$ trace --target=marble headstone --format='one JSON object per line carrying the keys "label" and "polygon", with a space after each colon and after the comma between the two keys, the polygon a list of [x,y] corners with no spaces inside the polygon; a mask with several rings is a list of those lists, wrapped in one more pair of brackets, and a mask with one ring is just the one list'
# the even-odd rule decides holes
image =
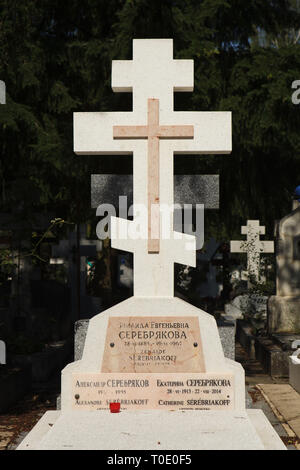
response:
{"label": "marble headstone", "polygon": [[270,297],[268,304],[268,328],[270,333],[300,334],[300,207],[299,203],[295,201],[294,208],[291,213],[275,223],[276,251],[276,295]]}
{"label": "marble headstone", "polygon": [[251,287],[251,275],[257,283],[261,281],[260,262],[260,255],[266,253],[274,253],[274,241],[264,241],[260,240],[260,235],[265,235],[265,227],[260,225],[258,220],[248,220],[247,225],[241,227],[241,233],[247,236],[246,240],[242,241],[231,241],[230,248],[231,253],[247,253],[248,286]]}
{"label": "marble headstone", "polygon": [[[134,231],[136,221],[112,217],[112,247],[131,252],[134,257],[134,296],[90,319],[82,359],[67,366],[62,372],[61,411],[46,413],[39,423],[21,444],[18,449],[260,449],[271,448],[281,450],[284,446],[260,410],[245,410],[245,382],[244,371],[240,364],[224,357],[216,322],[212,316],[174,296],[174,262],[195,266],[196,256],[196,240],[192,235],[175,233],[171,216],[168,220],[171,238],[163,239],[161,229],[165,221],[160,211],[163,204],[173,205],[173,153],[190,154],[231,153],[231,114],[227,112],[173,112],[173,91],[193,91],[193,60],[173,60],[173,41],[169,39],[150,40],[133,40],[133,60],[112,62],[112,87],[115,92],[133,92],[133,112],[74,113],[74,151],[79,154],[133,154],[133,202],[148,208],[145,236],[134,240],[128,235]],[[120,413],[111,413],[112,404],[120,406]]]}

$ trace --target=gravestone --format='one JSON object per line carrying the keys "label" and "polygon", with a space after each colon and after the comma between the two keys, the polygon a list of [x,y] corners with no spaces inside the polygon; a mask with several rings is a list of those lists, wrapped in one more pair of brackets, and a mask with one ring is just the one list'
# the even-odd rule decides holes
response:
{"label": "gravestone", "polygon": [[[195,266],[195,237],[174,232],[172,216],[168,218],[170,239],[162,238],[162,227],[166,222],[160,212],[162,204],[173,205],[173,156],[176,152],[187,154],[229,153],[231,149],[231,114],[226,112],[173,112],[173,91],[191,91],[193,87],[193,61],[173,59],[173,40],[133,40],[133,61],[113,61],[112,84],[115,92],[133,91],[133,112],[107,113],[76,113],[74,122],[75,152],[79,154],[133,153],[134,204],[148,208],[140,238],[133,238],[137,216],[132,221],[112,217],[112,247],[134,253],[134,296],[116,305],[90,320],[82,359],[67,366],[62,372],[62,390],[61,411],[48,411],[18,449],[245,449],[285,448],[260,409],[246,411],[244,373],[240,364],[224,358],[216,323],[212,316],[174,296],[173,285],[174,262]],[[111,413],[112,408],[119,408],[120,413]]]}
{"label": "gravestone", "polygon": [[275,223],[276,251],[276,295],[269,298],[268,305],[268,329],[271,334],[300,334],[300,204],[298,200],[294,200],[292,212],[287,215]]}
{"label": "gravestone", "polygon": [[274,241],[264,241],[260,240],[260,235],[265,234],[265,227],[259,225],[259,220],[248,220],[247,225],[241,227],[241,232],[243,235],[247,235],[246,241],[231,241],[230,245],[230,249],[231,253],[247,253],[247,261],[248,283],[248,287],[251,287],[251,275],[256,282],[260,282],[261,278],[260,269],[260,255],[264,253],[274,253]]}
{"label": "gravestone", "polygon": [[[229,250],[233,253],[247,253],[247,272],[241,272],[240,278],[246,278],[248,290],[253,287],[253,283],[263,283],[265,279],[263,273],[261,255],[265,253],[274,253],[274,242],[260,240],[260,235],[265,235],[265,227],[260,225],[259,220],[248,220],[247,225],[241,227],[241,233],[247,237],[245,241],[231,241]],[[226,318],[235,322],[241,319],[246,319],[252,327],[249,328],[259,330],[264,329],[267,318],[267,305],[268,297],[255,293],[248,293],[238,296],[225,306]],[[241,340],[238,334],[238,340]]]}

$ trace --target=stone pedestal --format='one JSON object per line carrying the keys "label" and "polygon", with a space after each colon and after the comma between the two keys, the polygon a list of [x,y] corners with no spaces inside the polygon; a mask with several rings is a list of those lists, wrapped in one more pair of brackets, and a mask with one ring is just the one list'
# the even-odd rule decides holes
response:
{"label": "stone pedestal", "polygon": [[300,334],[300,296],[286,296],[284,297],[276,295],[278,296],[271,296],[268,303],[268,329],[269,333],[287,333]]}
{"label": "stone pedestal", "polygon": [[271,425],[267,420],[261,410],[249,410],[247,414],[235,413],[225,414],[212,411],[201,412],[201,417],[192,411],[176,411],[172,412],[146,411],[111,414],[107,412],[92,413],[88,412],[82,412],[75,417],[71,414],[63,415],[55,410],[47,412],[32,431],[19,446],[18,450],[30,450],[35,449],[38,441],[38,448],[42,450],[54,449],[61,450],[142,450],[253,450],[284,450],[285,447]]}
{"label": "stone pedestal", "polygon": [[272,368],[276,375],[282,375],[287,376],[289,372],[289,357],[292,353],[291,346],[294,340],[298,339],[300,334],[300,229],[300,209],[299,202],[295,200],[292,211],[280,220],[275,222],[276,248],[276,295],[270,297],[268,303],[268,322],[269,344],[264,350],[264,357],[270,357],[272,364],[276,364]]}
{"label": "stone pedestal", "polygon": [[269,333],[283,333],[296,334],[300,333],[300,234],[300,207],[298,202],[291,213],[275,223],[276,247],[276,296],[272,296],[269,300],[268,307],[268,325]]}
{"label": "stone pedestal", "polygon": [[[162,449],[284,449],[285,447],[261,411],[245,409],[245,384],[244,371],[240,364],[224,357],[216,322],[212,316],[177,298],[137,298],[133,297],[90,319],[82,359],[67,366],[62,372],[62,407],[61,411],[47,413],[20,445],[18,449]],[[102,370],[105,352],[105,345],[110,344],[111,332],[107,338],[109,321],[114,318],[124,318],[124,321],[151,317],[153,321],[162,316],[180,320],[194,318],[199,326],[199,353],[202,365],[199,372],[200,378],[231,378],[228,393],[229,400],[224,409],[218,409],[218,405],[207,406],[211,409],[197,409],[186,409],[190,395],[181,395],[181,399],[185,402],[181,409],[173,405],[156,409],[121,409],[121,413],[111,414],[108,406],[101,410],[93,409],[89,411],[76,405],[73,374],[83,379],[88,375],[103,378]],[[213,399],[212,389],[208,388],[209,398]],[[176,398],[176,387],[170,387],[173,393]],[[164,380],[171,376],[165,372]],[[177,372],[178,380],[183,373]]]}
{"label": "stone pedestal", "polygon": [[[173,169],[174,153],[208,154],[231,152],[231,114],[226,112],[208,113],[174,112],[173,101],[174,91],[191,91],[193,87],[193,61],[173,60],[173,40],[166,39],[152,40],[133,40],[133,59],[128,61],[113,61],[112,86],[115,92],[133,92],[133,112],[76,113],[74,119],[74,151],[79,154],[120,154],[133,153],[133,178],[135,214],[132,220],[111,216],[111,240],[113,248],[133,253],[134,261],[134,296],[95,316],[89,322],[82,358],[70,364],[62,371],[61,410],[44,416],[38,424],[20,445],[18,449],[160,449],[281,449],[285,448],[261,411],[248,413],[245,406],[245,375],[241,365],[225,357],[215,319],[210,315],[174,296],[174,263],[196,267],[196,236],[174,231],[173,218]],[[138,218],[138,208],[142,206],[146,209],[142,218]],[[96,229],[98,237],[102,237],[101,220]],[[200,226],[203,230],[203,206],[200,212]],[[117,407],[119,412],[111,413]]]}

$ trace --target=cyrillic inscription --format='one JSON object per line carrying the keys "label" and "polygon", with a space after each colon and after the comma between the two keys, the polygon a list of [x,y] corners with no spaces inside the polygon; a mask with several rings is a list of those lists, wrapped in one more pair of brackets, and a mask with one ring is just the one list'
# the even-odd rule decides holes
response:
{"label": "cyrillic inscription", "polygon": [[129,372],[133,373],[160,372],[205,372],[198,317],[111,317],[108,324],[105,348],[101,372]]}
{"label": "cyrillic inscription", "polygon": [[234,389],[233,376],[228,374],[217,375],[193,373],[183,374],[140,374],[118,374],[101,373],[99,374],[73,374],[73,409],[84,410],[108,410],[110,402],[117,402],[121,404],[121,411],[131,409],[201,410],[229,410],[234,408]]}

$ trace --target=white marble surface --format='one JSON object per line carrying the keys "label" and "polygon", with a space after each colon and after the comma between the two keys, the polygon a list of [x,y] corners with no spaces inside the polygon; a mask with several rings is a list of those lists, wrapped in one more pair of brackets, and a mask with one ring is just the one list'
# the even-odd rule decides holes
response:
{"label": "white marble surface", "polygon": [[[188,140],[178,139],[159,139],[159,201],[160,207],[166,206],[171,207],[174,201],[173,170],[174,153],[191,154],[203,154],[230,153],[232,148],[231,129],[231,112],[174,112],[173,96],[175,91],[192,91],[194,79],[193,73],[193,60],[173,60],[173,39],[133,39],[133,59],[125,61],[112,61],[112,87],[115,92],[133,92],[133,112],[112,112],[74,113],[74,152],[80,155],[91,154],[133,154],[133,200],[136,217],[141,206],[147,209],[148,193],[148,166],[147,139],[113,139],[113,126],[138,126],[147,124],[147,99],[159,99],[159,125],[190,125],[194,127],[194,138]],[[129,235],[126,240],[123,234],[131,234],[138,226],[137,217],[132,221],[114,217],[111,219],[112,241],[113,248],[129,251],[134,254],[134,296],[172,296],[174,291],[174,262],[194,266],[196,261],[195,253],[196,241],[194,236],[185,234],[179,235],[173,228],[173,217],[164,216],[160,213],[160,253],[148,255],[147,248],[148,239],[133,239]],[[166,232],[170,232],[170,238],[162,239],[162,227],[166,227]],[[147,216],[142,228],[147,235],[148,229]]]}
{"label": "white marble surface", "polygon": [[148,316],[176,316],[180,317],[189,316],[194,316],[198,318],[205,366],[205,371],[212,374],[219,373],[230,373],[234,375],[235,398],[235,411],[241,411],[245,410],[245,376],[244,371],[241,365],[231,360],[224,357],[224,355],[215,319],[210,315],[203,311],[180,299],[172,297],[164,298],[132,297],[92,318],[89,323],[82,360],[67,365],[62,372],[62,399],[61,404],[63,413],[72,409],[73,398],[72,389],[72,373],[96,373],[100,372],[102,364],[108,319],[113,316],[122,317],[137,317],[142,318]]}
{"label": "white marble surface", "polygon": [[[180,411],[168,412],[154,411],[124,412],[113,414],[106,412],[88,412],[72,413],[48,412],[18,448],[18,450],[94,450],[184,450],[284,450],[285,447],[261,410],[250,410],[249,413],[234,413],[207,411],[196,412],[192,411]],[[51,429],[45,434],[47,426]]]}

